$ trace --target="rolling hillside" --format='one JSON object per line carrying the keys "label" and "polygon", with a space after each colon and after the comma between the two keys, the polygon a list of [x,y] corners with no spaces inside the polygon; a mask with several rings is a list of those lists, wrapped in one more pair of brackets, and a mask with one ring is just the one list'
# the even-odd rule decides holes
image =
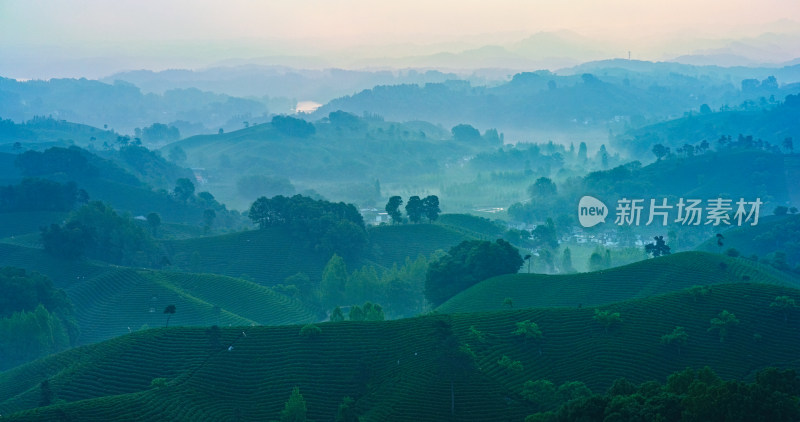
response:
{"label": "rolling hillside", "polygon": [[[266,286],[283,283],[287,277],[303,272],[313,280],[320,280],[324,266],[330,257],[293,236],[288,227],[271,227],[263,230],[253,230],[212,237],[165,242],[165,248],[174,267],[194,272],[212,273],[247,279]],[[414,260],[420,254],[428,256],[439,249],[445,250],[473,236],[443,225],[435,224],[407,224],[403,225],[387,225],[370,228],[368,232],[369,242],[360,258],[346,263],[351,270],[365,264],[377,264],[387,268],[395,264],[403,264],[407,256]]]}
{"label": "rolling hillside", "polygon": [[760,221],[758,225],[752,226],[734,227],[724,232],[723,247],[718,246],[716,237],[710,239],[698,246],[696,250],[712,252],[726,251],[730,248],[736,249],[742,256],[749,257],[756,255],[761,259],[769,259],[768,255],[783,251],[786,255],[786,263],[790,269],[800,264],[800,243],[797,238],[800,234],[800,214],[782,216],[769,216]]}
{"label": "rolling hillside", "polygon": [[[594,318],[595,308],[532,309],[457,315],[437,315],[386,322],[347,322],[318,324],[321,332],[316,338],[299,335],[299,326],[223,328],[219,336],[202,328],[170,328],[138,332],[95,345],[75,349],[0,373],[0,413],[12,421],[70,420],[276,420],[292,388],[298,386],[307,403],[309,420],[331,420],[344,396],[354,397],[356,410],[363,421],[432,421],[437,420],[492,421],[520,420],[535,411],[521,395],[522,384],[527,380],[548,379],[557,384],[567,381],[582,381],[595,392],[605,391],[617,377],[625,377],[636,383],[653,379],[664,382],[667,375],[677,370],[708,365],[725,379],[751,379],[755,372],[767,366],[800,369],[800,339],[785,333],[800,330],[800,314],[796,309],[785,315],[769,305],[780,295],[800,300],[800,290],[768,284],[735,283],[718,285],[701,297],[687,291],[618,303],[602,309],[621,314],[621,322],[606,329]],[[451,417],[450,376],[440,369],[449,328],[461,344],[469,343],[474,365],[453,382],[454,413]],[[734,313],[739,321],[723,338],[709,329],[711,320],[724,310]],[[525,343],[513,333],[516,323],[527,320],[537,322],[543,338]],[[679,352],[674,344],[663,344],[660,338],[678,326],[685,327],[689,339]],[[57,401],[56,405],[35,409],[40,396],[40,383],[47,378]],[[504,355],[523,366],[519,371],[508,370],[497,363]]]}
{"label": "rolling hillside", "polygon": [[316,312],[298,301],[246,280],[211,274],[200,274],[127,268],[87,262],[55,259],[40,250],[0,243],[0,266],[14,266],[41,273],[51,278],[55,286],[64,290],[74,305],[76,318],[81,331],[80,344],[94,343],[144,328],[164,326],[167,318],[163,311],[167,305],[176,305],[177,311],[170,319],[170,325],[199,326],[224,325],[276,325],[308,322],[318,320]]}
{"label": "rolling hillside", "polygon": [[391,267],[395,262],[399,265],[403,263],[406,257],[413,259],[420,255],[429,256],[437,250],[447,250],[465,240],[470,240],[482,235],[475,232],[448,225],[422,224],[386,225],[375,227],[369,230],[371,249],[366,252],[365,257],[385,267]]}
{"label": "rolling hillside", "polygon": [[509,309],[503,302],[510,297],[515,308],[596,306],[634,298],[642,298],[697,286],[746,281],[800,287],[800,279],[766,266],[755,264],[743,259],[736,259],[716,254],[693,252],[684,252],[601,271],[566,275],[522,274],[499,276],[484,281],[458,294],[437,308],[438,313],[460,313]]}

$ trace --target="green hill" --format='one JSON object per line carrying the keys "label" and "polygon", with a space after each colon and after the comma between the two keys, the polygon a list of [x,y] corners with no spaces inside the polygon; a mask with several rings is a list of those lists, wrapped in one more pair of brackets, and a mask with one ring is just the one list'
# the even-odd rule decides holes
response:
{"label": "green hill", "polygon": [[474,237],[489,240],[493,240],[502,236],[504,228],[496,223],[486,218],[467,214],[442,214],[437,221],[439,223],[463,232],[468,233]]}
{"label": "green hill", "polygon": [[[330,256],[309,246],[302,240],[296,238],[289,227],[270,227],[262,230],[253,230],[218,236],[165,242],[165,248],[174,267],[194,272],[212,273],[248,279],[267,286],[283,283],[287,277],[303,272],[313,280],[321,280],[322,271]],[[420,254],[428,256],[439,249],[446,250],[462,241],[473,237],[449,227],[437,224],[406,224],[402,225],[386,225],[370,228],[368,232],[369,242],[361,256],[347,263],[349,269],[353,269],[365,264],[377,264],[387,268],[396,263],[402,265],[407,257],[414,259]]]}
{"label": "green hill", "polygon": [[[800,299],[800,290],[775,285],[739,283],[716,285],[702,297],[686,291],[614,304],[602,309],[621,314],[621,322],[606,329],[594,318],[595,308],[532,309],[486,313],[429,316],[395,321],[323,323],[318,337],[299,336],[299,326],[223,328],[219,336],[202,328],[175,328],[144,331],[58,354],[0,374],[0,411],[9,421],[70,420],[276,420],[292,388],[298,386],[306,401],[310,420],[330,420],[344,396],[354,397],[356,411],[364,421],[431,421],[438,420],[489,421],[520,420],[535,410],[520,394],[526,380],[548,379],[557,384],[567,381],[582,381],[595,392],[602,392],[621,376],[637,383],[653,379],[663,382],[668,374],[687,367],[709,366],[724,379],[748,379],[765,366],[799,369],[800,338],[786,334],[800,329],[800,313],[794,309],[784,322],[784,314],[770,306],[779,295]],[[450,377],[439,368],[444,357],[442,338],[450,327],[460,344],[468,343],[474,355],[474,366],[453,382],[454,417],[450,415],[451,400]],[[709,331],[710,323],[723,309],[733,313],[739,321],[722,340],[717,332]],[[517,323],[528,320],[538,323],[543,338],[525,343],[513,334]],[[680,351],[660,339],[678,326],[684,327],[689,337]],[[33,410],[40,398],[40,383],[47,378],[58,404]],[[520,371],[507,370],[497,363],[504,356],[523,365]]]}
{"label": "green hill", "polygon": [[316,251],[293,237],[288,227],[272,227],[262,230],[253,230],[211,237],[171,241],[167,241],[164,246],[174,267],[194,272],[211,273],[247,279],[266,286],[283,283],[286,278],[301,272],[313,279],[320,280],[322,269],[330,257],[320,251]]}
{"label": "green hill", "polygon": [[50,256],[39,250],[0,243],[0,266],[13,266],[39,272],[51,278],[55,286],[64,290],[75,306],[76,319],[81,330],[80,344],[98,342],[143,328],[163,326],[167,321],[163,311],[167,305],[175,305],[178,311],[170,319],[170,325],[204,326],[217,325],[277,325],[317,321],[316,313],[298,301],[246,280],[211,274],[197,274],[167,271],[141,270],[80,261],[61,260]]}
{"label": "green hill", "polygon": [[797,238],[800,234],[800,214],[781,216],[769,216],[761,220],[754,226],[747,225],[733,228],[724,232],[723,247],[718,246],[716,237],[710,239],[698,246],[697,250],[712,252],[724,251],[734,247],[742,256],[749,257],[755,255],[760,258],[769,260],[777,252],[782,252],[786,254],[786,262],[787,268],[794,268],[800,264],[800,243]]}
{"label": "green hill", "polygon": [[366,258],[374,261],[385,267],[390,267],[395,263],[402,264],[407,256],[413,259],[420,255],[428,256],[440,249],[446,251],[464,240],[474,239],[480,235],[468,230],[461,230],[453,226],[437,224],[426,224],[383,225],[369,229],[370,243],[371,247],[365,255]]}
{"label": "green hill", "polygon": [[700,252],[684,252],[601,271],[566,275],[518,274],[495,277],[479,283],[455,296],[436,309],[441,313],[459,313],[507,309],[509,305],[504,305],[505,298],[511,298],[514,308],[595,306],[635,298],[641,298],[688,288],[698,285],[709,285],[747,281],[772,284],[780,284],[795,287],[800,286],[800,279],[765,266],[754,264],[747,260]]}

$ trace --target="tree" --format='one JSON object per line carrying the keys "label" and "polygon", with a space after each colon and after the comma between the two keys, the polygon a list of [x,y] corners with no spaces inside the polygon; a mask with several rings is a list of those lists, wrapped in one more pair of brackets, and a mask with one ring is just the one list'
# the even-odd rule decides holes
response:
{"label": "tree", "polygon": [[550,179],[546,177],[540,177],[533,184],[528,187],[528,192],[529,196],[533,199],[549,199],[557,195],[557,187],[554,182]]}
{"label": "tree", "polygon": [[571,254],[571,250],[567,247],[563,249],[562,258],[561,269],[563,273],[575,273],[576,271],[572,263]]}
{"label": "tree", "polygon": [[308,338],[315,338],[320,335],[322,331],[319,327],[314,324],[307,324],[301,327],[299,334],[303,337]]}
{"label": "tree", "polygon": [[191,180],[187,178],[181,178],[176,181],[176,185],[173,191],[174,196],[180,201],[185,202],[194,195],[195,187]]}
{"label": "tree", "polygon": [[542,333],[537,323],[526,320],[524,321],[516,323],[516,329],[512,332],[516,336],[522,337],[523,341],[523,346],[527,343],[528,339],[537,340],[543,339]]}
{"label": "tree", "polygon": [[427,299],[433,306],[437,306],[456,294],[480,281],[503,274],[512,274],[518,272],[523,262],[518,250],[505,240],[498,239],[494,242],[474,240],[464,241],[450,249],[446,255],[429,264],[425,282],[425,295]]}
{"label": "tree", "polygon": [[423,199],[422,204],[423,208],[423,212],[430,222],[435,221],[441,211],[439,207],[439,198],[435,195],[429,195]]}
{"label": "tree", "polygon": [[793,152],[793,141],[792,137],[788,137],[784,139],[783,144],[782,144],[784,149],[788,150],[791,155]]}
{"label": "tree", "polygon": [[671,254],[670,248],[665,242],[662,236],[654,236],[655,243],[645,244],[645,253],[654,255],[652,257],[657,257]]}
{"label": "tree", "polygon": [[578,154],[578,158],[579,162],[584,163],[588,160],[588,150],[587,145],[584,141],[579,144]]}
{"label": "tree", "polygon": [[203,213],[203,219],[205,224],[204,227],[204,232],[207,234],[216,217],[216,213],[215,210],[211,209],[206,209]]}
{"label": "tree", "polygon": [[718,330],[720,338],[720,342],[724,342],[725,337],[726,337],[729,330],[731,328],[739,323],[739,321],[736,317],[735,314],[726,310],[724,310],[719,313],[717,317],[710,320],[711,326],[707,331],[712,332],[710,331]]}
{"label": "tree", "polygon": [[95,231],[76,221],[69,221],[63,227],[56,224],[52,224],[48,227],[41,228],[40,239],[45,251],[52,255],[67,259],[76,259],[82,256],[90,245],[94,243],[95,237]]}
{"label": "tree", "polygon": [[332,312],[330,317],[330,321],[333,322],[340,322],[345,320],[345,318],[343,312],[339,306],[337,306]]}
{"label": "tree", "polygon": [[342,403],[338,407],[335,422],[359,422],[360,420],[356,413],[355,404],[355,400],[348,396],[343,398]]}
{"label": "tree", "polygon": [[781,216],[787,215],[788,211],[788,207],[784,206],[776,206],[773,212],[774,215]]}
{"label": "tree", "polygon": [[653,154],[656,156],[659,161],[669,153],[669,148],[668,148],[661,144],[655,144],[652,149]]}
{"label": "tree", "polygon": [[456,141],[463,142],[473,142],[481,140],[481,135],[479,131],[472,126],[468,124],[461,124],[454,126],[451,130],[453,137]]}
{"label": "tree", "polygon": [[688,339],[688,333],[686,333],[685,328],[680,326],[676,326],[672,332],[661,336],[661,342],[664,344],[677,344],[678,355],[682,354],[681,353],[681,346],[683,346],[687,343]]}
{"label": "tree", "polygon": [[172,315],[176,314],[176,306],[174,305],[169,305],[164,309],[163,313],[168,315],[165,327],[168,327],[169,321]]}
{"label": "tree", "polygon": [[777,296],[774,300],[770,305],[770,307],[779,311],[783,313],[784,319],[784,323],[788,323],[788,319],[789,315],[793,310],[797,308],[796,303],[794,299],[788,296]]}
{"label": "tree", "polygon": [[348,279],[346,266],[344,261],[338,254],[334,254],[327,263],[323,270],[322,278],[320,286],[323,304],[327,306],[334,306],[342,303],[344,296],[346,284]]}
{"label": "tree", "polygon": [[405,207],[405,210],[409,220],[413,223],[417,223],[421,220],[424,210],[424,206],[422,201],[419,196],[411,196],[408,201]]}
{"label": "tree", "polygon": [[595,309],[594,319],[603,324],[604,328],[606,334],[608,334],[609,327],[615,324],[621,323],[622,320],[619,312],[601,311],[599,309]]}
{"label": "tree", "polygon": [[365,320],[365,316],[364,312],[361,307],[357,305],[353,305],[350,310],[348,316],[350,321],[363,321]]}
{"label": "tree", "polygon": [[502,355],[502,356],[497,362],[500,367],[510,372],[521,372],[525,369],[521,361],[517,361],[513,360],[506,355]]}
{"label": "tree", "polygon": [[280,422],[305,422],[307,419],[307,409],[306,402],[299,390],[299,387],[294,387],[289,398],[285,404],[284,408],[280,413]]}
{"label": "tree", "polygon": [[402,223],[402,215],[399,209],[403,202],[401,196],[391,196],[385,208],[386,212],[388,213],[391,218],[393,223]]}
{"label": "tree", "polygon": [[156,237],[157,235],[157,230],[161,223],[161,218],[159,214],[154,212],[150,212],[146,217],[147,221],[150,226],[152,230],[153,236]]}
{"label": "tree", "polygon": [[299,138],[307,138],[311,136],[317,131],[313,124],[302,119],[298,119],[290,116],[275,115],[271,121],[271,125],[279,132],[287,136]]}
{"label": "tree", "polygon": [[364,316],[364,320],[369,321],[384,321],[385,317],[382,307],[378,304],[374,304],[370,302],[366,302],[363,307]]}
{"label": "tree", "polygon": [[539,379],[535,381],[529,380],[523,384],[522,397],[537,406],[537,410],[542,411],[552,408],[556,400],[556,387],[554,383],[546,379]]}

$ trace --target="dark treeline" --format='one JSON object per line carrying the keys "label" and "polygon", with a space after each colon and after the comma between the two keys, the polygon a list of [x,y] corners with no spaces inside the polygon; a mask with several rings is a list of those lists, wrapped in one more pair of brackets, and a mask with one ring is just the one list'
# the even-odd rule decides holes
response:
{"label": "dark treeline", "polygon": [[36,358],[63,350],[75,343],[79,334],[78,326],[75,320],[73,306],[64,291],[54,288],[50,279],[36,272],[28,273],[23,269],[3,266],[0,270],[0,340],[0,371],[4,370]]}
{"label": "dark treeline", "polygon": [[766,368],[758,373],[754,382],[749,383],[737,380],[721,380],[709,367],[700,370],[688,369],[670,375],[665,385],[652,381],[637,385],[623,378],[616,380],[606,394],[589,395],[568,401],[559,400],[552,387],[548,389],[548,384],[540,381],[527,383],[522,395],[542,408],[552,408],[555,403],[559,408],[526,417],[526,422],[609,421],[664,421],[709,422],[794,421],[800,418],[800,406],[797,399],[800,394],[800,380],[794,370],[781,371],[774,368]]}
{"label": "dark treeline", "polygon": [[76,259],[84,256],[116,264],[145,265],[152,263],[155,259],[156,247],[150,234],[128,216],[117,214],[110,206],[99,201],[93,201],[73,212],[63,225],[53,224],[41,229],[41,242],[45,250],[52,255],[69,259]]}
{"label": "dark treeline", "polygon": [[71,181],[64,184],[45,179],[33,178],[25,178],[19,185],[0,186],[0,212],[45,211],[71,211],[79,203],[87,203],[88,195],[85,190],[78,188],[76,183]]}
{"label": "dark treeline", "polygon": [[275,226],[285,226],[290,227],[294,236],[299,239],[308,242],[310,246],[332,253],[337,253],[344,257],[354,257],[367,242],[365,227],[363,218],[353,204],[335,203],[323,200],[317,200],[301,195],[295,195],[289,198],[279,195],[272,198],[260,197],[250,207],[248,215],[250,219],[262,229]]}

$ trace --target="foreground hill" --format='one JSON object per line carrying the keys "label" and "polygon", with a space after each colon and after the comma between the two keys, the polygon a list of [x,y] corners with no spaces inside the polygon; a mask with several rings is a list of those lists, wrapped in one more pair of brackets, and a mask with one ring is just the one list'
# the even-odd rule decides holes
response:
{"label": "foreground hill", "polygon": [[168,317],[163,312],[168,305],[175,305],[177,312],[170,317],[170,325],[200,326],[221,325],[276,325],[309,322],[318,319],[316,313],[299,301],[247,280],[210,274],[199,274],[127,268],[83,261],[72,261],[53,258],[41,250],[0,243],[0,266],[14,266],[41,273],[51,278],[55,286],[64,290],[75,307],[75,315],[81,331],[79,343],[85,344],[97,342],[145,328],[165,325]]}
{"label": "foreground hill", "polygon": [[566,275],[518,274],[495,277],[477,284],[455,296],[436,309],[440,312],[455,313],[508,309],[505,298],[510,298],[514,307],[520,308],[537,307],[573,307],[585,305],[593,306],[611,303],[618,301],[666,293],[692,287],[744,281],[785,285],[795,287],[800,286],[800,279],[763,265],[755,264],[749,261],[715,254],[695,252],[684,252],[601,271]]}
{"label": "foreground hill", "polygon": [[[613,304],[602,309],[621,314],[621,321],[606,328],[595,319],[595,308],[533,309],[487,313],[430,316],[386,322],[347,322],[318,324],[321,331],[317,336],[301,336],[299,326],[223,328],[220,333],[201,328],[177,328],[150,330],[55,355],[0,374],[0,411],[9,421],[68,420],[276,420],[292,388],[298,386],[306,401],[310,420],[331,420],[345,395],[355,398],[355,409],[364,421],[404,420],[459,420],[490,421],[521,420],[535,410],[520,394],[526,380],[548,379],[557,384],[567,381],[582,381],[595,392],[602,392],[621,376],[637,383],[653,379],[663,382],[668,374],[683,368],[709,366],[723,378],[748,379],[766,365],[799,369],[800,338],[787,334],[800,328],[800,316],[796,310],[783,313],[770,305],[781,295],[800,300],[800,290],[775,285],[738,283],[719,285],[699,296],[687,291]],[[457,344],[469,344],[474,356],[473,365],[466,364],[458,377],[444,369],[443,361]],[[517,323],[528,320],[538,323],[543,338],[526,342],[513,334]],[[733,313],[738,320],[722,338],[709,323],[724,310]],[[684,327],[689,340],[679,349],[660,340],[677,326]],[[58,403],[34,410],[41,396],[40,383],[46,379]],[[503,355],[520,364],[516,371],[499,365]],[[454,334],[456,345],[445,340]]]}

